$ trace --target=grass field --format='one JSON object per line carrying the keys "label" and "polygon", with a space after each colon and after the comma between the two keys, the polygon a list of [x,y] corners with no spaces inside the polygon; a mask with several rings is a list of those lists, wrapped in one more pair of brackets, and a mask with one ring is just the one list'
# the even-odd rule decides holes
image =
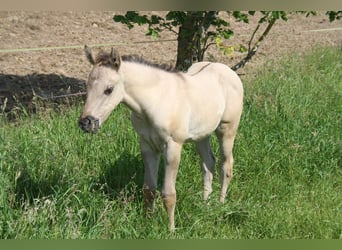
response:
{"label": "grass field", "polygon": [[[199,164],[199,159],[192,144],[185,145],[177,182],[176,233],[170,234],[168,228],[168,219],[159,196],[156,201],[155,209],[151,218],[145,217],[141,190],[143,179],[143,167],[138,145],[138,139],[130,124],[128,110],[122,106],[117,109],[96,135],[82,133],[76,124],[82,107],[60,107],[64,112],[57,112],[46,109],[34,115],[21,115],[16,122],[8,122],[3,113],[0,119],[0,238],[31,238],[35,239],[50,238],[123,238],[127,239],[140,238],[160,239],[179,238],[217,238],[248,239],[253,238],[280,239],[317,238],[342,239],[342,173],[341,169],[342,143],[342,51],[336,48],[320,48],[305,56],[295,56],[276,62],[272,61],[253,78],[245,79],[245,102],[243,115],[235,146],[235,155],[234,177],[229,189],[227,202],[223,205],[218,202],[219,184],[216,175],[213,194],[207,204],[202,201],[202,177]],[[212,138],[214,152],[218,155],[217,139]],[[164,172],[161,166],[160,178]]]}

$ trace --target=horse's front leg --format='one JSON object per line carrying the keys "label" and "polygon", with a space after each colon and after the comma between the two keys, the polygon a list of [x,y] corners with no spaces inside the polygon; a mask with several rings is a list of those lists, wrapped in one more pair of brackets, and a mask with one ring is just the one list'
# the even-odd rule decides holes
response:
{"label": "horse's front leg", "polygon": [[166,164],[165,167],[165,171],[164,184],[162,190],[162,195],[165,207],[168,214],[171,232],[175,229],[174,217],[176,202],[176,191],[175,187],[178,170],[181,156],[182,144],[175,142],[171,139],[167,143],[164,151],[164,155]]}
{"label": "horse's front leg", "polygon": [[156,191],[157,187],[158,171],[160,155],[159,152],[155,152],[145,140],[144,140],[141,136],[140,141],[141,152],[144,164],[145,171],[144,174],[144,180],[143,191],[145,206],[147,210],[148,214],[152,209]]}

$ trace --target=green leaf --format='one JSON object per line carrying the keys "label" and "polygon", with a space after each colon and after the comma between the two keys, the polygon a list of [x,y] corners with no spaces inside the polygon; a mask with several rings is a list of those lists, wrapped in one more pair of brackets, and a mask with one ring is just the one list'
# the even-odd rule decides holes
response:
{"label": "green leaf", "polygon": [[248,51],[248,50],[244,45],[240,44],[239,51],[239,52],[243,53]]}
{"label": "green leaf", "polygon": [[123,24],[127,24],[125,25],[130,29],[132,29],[134,26],[126,16],[120,15],[114,15],[113,19],[115,22],[119,22]]}
{"label": "green leaf", "polygon": [[113,20],[116,22],[121,22],[121,23],[125,21],[125,17],[122,15],[114,15]]}
{"label": "green leaf", "polygon": [[285,11],[281,11],[280,16],[281,14],[281,19],[285,21],[288,21],[287,13]]}
{"label": "green leaf", "polygon": [[148,28],[145,34],[147,36],[151,36],[152,34],[152,29],[150,28]]}
{"label": "green leaf", "polygon": [[280,18],[280,12],[278,11],[272,11],[272,17],[277,20],[278,19]]}
{"label": "green leaf", "polygon": [[236,20],[240,22],[241,21],[245,23],[248,23],[249,22],[247,14],[243,13],[240,11],[233,11],[233,16],[234,16]]}
{"label": "green leaf", "polygon": [[152,33],[152,37],[155,38],[159,38],[159,33],[155,30],[153,30]]}
{"label": "green leaf", "polygon": [[176,21],[174,21],[170,23],[174,26],[178,26],[180,24]]}
{"label": "green leaf", "polygon": [[150,22],[146,15],[142,16],[141,17],[140,15],[136,17],[136,21],[140,26],[145,24],[149,24]]}
{"label": "green leaf", "polygon": [[232,56],[233,55],[235,51],[235,47],[233,46],[227,46],[221,49],[222,50],[224,55]]}
{"label": "green leaf", "polygon": [[221,37],[219,36],[218,35],[215,39],[215,42],[219,47],[222,46],[223,41]]}
{"label": "green leaf", "polygon": [[161,22],[162,18],[161,17],[156,15],[152,15],[151,18],[151,24],[159,24]]}
{"label": "green leaf", "polygon": [[265,22],[269,21],[270,13],[272,12],[268,11],[260,11],[263,15],[260,19],[258,23],[260,24]]}
{"label": "green leaf", "polygon": [[127,11],[125,16],[128,20],[132,21],[136,20],[135,19],[138,15],[139,14],[135,11]]}
{"label": "green leaf", "polygon": [[336,20],[338,20],[342,19],[342,11],[327,11],[326,13],[329,17],[329,21],[332,22]]}
{"label": "green leaf", "polygon": [[212,25],[217,26],[215,27],[220,28],[221,26],[228,27],[229,25],[230,24],[226,21],[218,17],[212,21]]}
{"label": "green leaf", "polygon": [[159,37],[159,33],[157,29],[154,29],[152,28],[150,26],[145,34],[147,36],[152,36],[153,38],[157,38]]}
{"label": "green leaf", "polygon": [[225,39],[229,39],[234,36],[234,32],[231,30],[224,30],[222,33],[222,34]]}
{"label": "green leaf", "polygon": [[131,29],[135,26],[129,22],[127,23],[126,24],[129,29]]}
{"label": "green leaf", "polygon": [[186,12],[182,11],[171,11],[169,12],[168,12],[166,16],[166,20],[175,20],[173,21],[177,23],[177,25],[178,25],[182,24],[186,18]]}

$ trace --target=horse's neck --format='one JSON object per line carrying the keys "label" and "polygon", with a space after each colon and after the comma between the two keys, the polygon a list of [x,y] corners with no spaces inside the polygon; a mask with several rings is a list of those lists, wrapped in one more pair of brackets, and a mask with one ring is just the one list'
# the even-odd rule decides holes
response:
{"label": "horse's neck", "polygon": [[160,80],[160,74],[163,73],[158,70],[147,66],[134,63],[123,62],[121,68],[124,79],[124,84],[125,96],[123,101],[131,110],[135,112],[140,113],[144,110],[146,105],[149,105],[153,102],[157,100],[155,95],[159,95],[163,89],[163,85]]}
{"label": "horse's neck", "polygon": [[156,78],[158,78],[158,76],[159,70],[153,68],[142,64],[136,63],[127,62],[123,62],[122,69],[122,73],[124,76],[125,86],[133,88],[143,86],[147,87],[152,85],[156,85]]}

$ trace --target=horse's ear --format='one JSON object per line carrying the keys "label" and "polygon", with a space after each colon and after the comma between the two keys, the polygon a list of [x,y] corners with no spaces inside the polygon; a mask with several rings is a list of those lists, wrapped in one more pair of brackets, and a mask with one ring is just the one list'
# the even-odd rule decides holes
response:
{"label": "horse's ear", "polygon": [[89,62],[93,65],[95,64],[95,61],[92,55],[91,49],[86,45],[84,47],[84,51],[87,58]]}
{"label": "horse's ear", "polygon": [[120,68],[121,60],[120,53],[119,55],[118,51],[113,48],[111,49],[111,53],[112,67],[116,70],[118,70]]}

